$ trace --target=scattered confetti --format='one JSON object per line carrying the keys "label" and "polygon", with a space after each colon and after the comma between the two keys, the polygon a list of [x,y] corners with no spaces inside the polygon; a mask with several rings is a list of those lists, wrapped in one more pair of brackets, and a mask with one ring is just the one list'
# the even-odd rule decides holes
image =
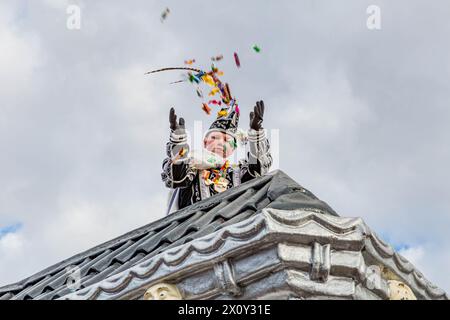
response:
{"label": "scattered confetti", "polygon": [[170,12],[169,8],[167,8],[162,12],[161,17],[161,22],[164,22],[165,21],[167,17]]}
{"label": "scattered confetti", "polygon": [[255,44],[253,47],[253,50],[258,53],[261,51],[260,47]]}
{"label": "scattered confetti", "polygon": [[172,82],[169,84],[174,84],[184,82],[187,80],[179,80],[177,81]]}
{"label": "scattered confetti", "polygon": [[238,68],[240,68],[240,61],[237,53],[235,51],[234,55],[235,63]]}
{"label": "scattered confetti", "polygon": [[200,84],[200,79],[195,75],[190,72],[188,73],[189,79],[189,80],[192,84],[194,82],[198,84],[199,82]]}
{"label": "scattered confetti", "polygon": [[202,80],[207,84],[212,87],[215,87],[215,82],[212,76],[207,74],[202,76]]}
{"label": "scattered confetti", "polygon": [[223,55],[221,54],[217,56],[211,58],[212,61],[219,61],[223,59]]}
{"label": "scattered confetti", "polygon": [[[206,72],[196,68],[188,67],[170,67],[149,71],[144,74],[151,74],[165,71],[176,70],[186,70],[187,72],[183,77],[184,79],[172,83],[184,82],[188,81],[191,83],[200,85],[200,82],[203,82],[212,88],[208,96],[214,96],[218,93],[220,93],[220,100],[210,100],[208,103],[202,102],[202,109],[206,114],[210,115],[212,109],[208,104],[221,106],[222,109],[217,113],[219,117],[227,115],[230,108],[236,105],[236,111],[239,113],[238,107],[234,98],[232,97],[228,83],[222,83],[219,77],[224,73],[217,68],[212,62],[211,71]],[[204,96],[199,86],[196,87],[196,92],[199,98],[203,98]],[[196,62],[193,58],[192,60],[186,60],[185,63]],[[239,59],[236,54],[238,64],[239,63]],[[225,104],[225,106],[221,104]]]}
{"label": "scattered confetti", "polygon": [[236,112],[239,116],[240,114],[240,110],[238,105],[236,103],[235,108]]}
{"label": "scattered confetti", "polygon": [[212,109],[205,103],[202,103],[202,109],[206,114],[210,115]]}
{"label": "scattered confetti", "polygon": [[218,87],[214,87],[208,95],[211,96],[213,96],[217,94],[220,90]]}
{"label": "scattered confetti", "polygon": [[218,105],[220,106],[222,103],[223,102],[215,100],[211,100],[207,103],[209,104]]}
{"label": "scattered confetti", "polygon": [[228,104],[229,103],[231,99],[231,95],[228,84],[226,84],[223,89],[223,100],[225,104]]}
{"label": "scattered confetti", "polygon": [[227,115],[228,113],[226,109],[222,109],[218,112],[218,116],[221,117],[223,117]]}

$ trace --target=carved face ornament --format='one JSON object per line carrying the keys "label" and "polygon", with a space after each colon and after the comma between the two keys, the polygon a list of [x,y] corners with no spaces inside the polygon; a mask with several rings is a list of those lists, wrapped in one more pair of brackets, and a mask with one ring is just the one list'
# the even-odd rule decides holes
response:
{"label": "carved face ornament", "polygon": [[144,300],[180,300],[183,298],[182,297],[178,289],[175,285],[164,283],[159,283],[148,288],[144,295]]}

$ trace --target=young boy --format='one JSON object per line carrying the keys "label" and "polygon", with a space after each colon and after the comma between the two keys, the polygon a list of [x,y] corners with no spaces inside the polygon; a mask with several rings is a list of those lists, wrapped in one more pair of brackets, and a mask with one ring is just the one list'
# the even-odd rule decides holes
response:
{"label": "young boy", "polygon": [[259,100],[254,107],[254,111],[250,113],[250,127],[248,134],[249,151],[245,159],[240,160],[238,165],[230,166],[227,160],[237,148],[237,131],[239,119],[239,110],[237,106],[222,108],[217,117],[206,133],[203,141],[205,152],[201,158],[189,154],[184,119],[180,118],[178,122],[175,110],[171,108],[169,117],[171,133],[169,142],[167,144],[167,157],[163,162],[162,179],[166,186],[174,190],[169,203],[168,214],[182,208],[221,192],[261,175],[267,173],[272,163],[269,144],[262,126],[264,111],[264,102]]}

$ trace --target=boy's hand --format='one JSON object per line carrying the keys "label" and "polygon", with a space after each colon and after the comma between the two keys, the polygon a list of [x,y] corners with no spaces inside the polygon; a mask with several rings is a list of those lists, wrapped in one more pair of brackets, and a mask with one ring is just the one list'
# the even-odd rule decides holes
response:
{"label": "boy's hand", "polygon": [[177,121],[177,116],[173,107],[170,110],[169,121],[170,125],[170,129],[173,131],[180,131],[185,130],[185,122],[184,118],[180,117],[178,124]]}
{"label": "boy's hand", "polygon": [[255,130],[257,131],[261,129],[262,129],[262,125],[264,112],[264,103],[261,99],[261,101],[256,102],[256,106],[254,106],[254,111],[250,112],[250,128]]}

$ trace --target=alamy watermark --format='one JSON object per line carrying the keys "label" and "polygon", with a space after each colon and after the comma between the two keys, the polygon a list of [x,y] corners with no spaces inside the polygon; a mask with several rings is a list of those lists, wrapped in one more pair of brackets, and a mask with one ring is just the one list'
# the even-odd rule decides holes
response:
{"label": "alamy watermark", "polygon": [[66,26],[68,30],[80,30],[81,28],[81,8],[77,5],[69,5],[66,9],[67,18],[66,21]]}
{"label": "alamy watermark", "polygon": [[366,23],[367,28],[370,30],[381,30],[381,10],[379,6],[375,5],[371,5],[367,7],[366,12],[368,15]]}

